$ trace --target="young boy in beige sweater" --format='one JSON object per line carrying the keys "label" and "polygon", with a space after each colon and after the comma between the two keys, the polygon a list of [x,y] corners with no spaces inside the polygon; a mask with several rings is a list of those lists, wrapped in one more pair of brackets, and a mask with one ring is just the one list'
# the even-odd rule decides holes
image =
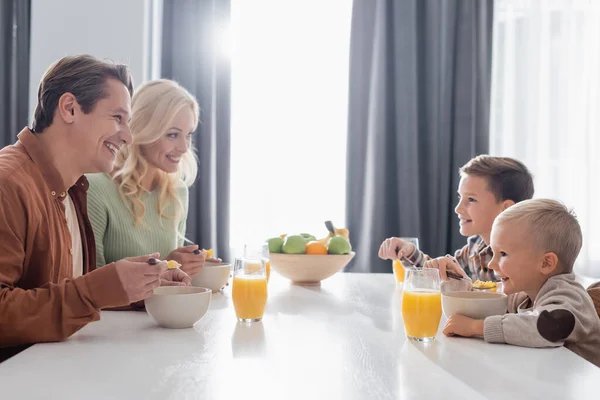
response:
{"label": "young boy in beige sweater", "polygon": [[528,347],[553,347],[564,346],[600,367],[600,321],[591,298],[583,287],[576,281],[572,269],[582,245],[582,233],[576,217],[563,205],[557,201],[545,199],[534,199],[519,203],[502,212],[496,219],[492,228],[490,242],[493,253],[489,266],[502,281],[505,293],[509,295],[508,314],[488,317],[484,320],[476,320],[457,314],[450,316],[442,332],[448,336],[458,335],[466,337],[481,336],[489,343],[505,343]]}

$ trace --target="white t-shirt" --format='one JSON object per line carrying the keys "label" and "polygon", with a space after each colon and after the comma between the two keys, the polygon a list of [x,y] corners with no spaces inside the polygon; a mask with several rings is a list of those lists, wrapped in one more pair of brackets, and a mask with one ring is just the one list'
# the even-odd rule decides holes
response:
{"label": "white t-shirt", "polygon": [[73,260],[73,277],[75,278],[81,276],[83,272],[82,243],[76,211],[70,195],[67,195],[64,201],[67,224],[71,235],[72,243],[72,247],[70,250]]}

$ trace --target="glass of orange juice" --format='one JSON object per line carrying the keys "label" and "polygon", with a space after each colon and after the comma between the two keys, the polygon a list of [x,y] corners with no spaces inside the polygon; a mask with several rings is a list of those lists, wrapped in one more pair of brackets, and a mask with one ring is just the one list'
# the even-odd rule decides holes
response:
{"label": "glass of orange juice", "polygon": [[[399,259],[395,259],[392,264],[393,271],[397,282],[404,282],[405,278],[405,267]],[[406,242],[413,244],[418,251],[419,248],[419,243],[418,238],[414,237],[402,237],[398,238]]]}
{"label": "glass of orange juice", "polygon": [[232,297],[235,311],[237,317],[240,322],[256,322],[262,319],[267,299],[267,287],[266,264],[266,260],[258,255],[258,257],[248,257],[236,258],[234,265],[234,270],[232,288]]}
{"label": "glass of orange juice", "polygon": [[268,243],[263,243],[261,252],[262,256],[265,261],[266,271],[267,282],[269,281],[270,277],[271,266],[270,265],[270,254],[269,250]]}
{"label": "glass of orange juice", "polygon": [[442,312],[439,270],[431,268],[417,269],[407,269],[403,290],[402,303],[402,315],[406,336],[411,340],[423,342],[429,342],[435,340],[441,318]]}
{"label": "glass of orange juice", "polygon": [[[268,283],[270,276],[270,254],[269,250],[268,243],[264,242],[262,245],[254,247],[255,246],[244,245],[244,257],[250,259],[254,260],[257,265],[260,259],[265,262],[266,277]],[[254,267],[250,266],[249,268],[257,268],[256,264]]]}

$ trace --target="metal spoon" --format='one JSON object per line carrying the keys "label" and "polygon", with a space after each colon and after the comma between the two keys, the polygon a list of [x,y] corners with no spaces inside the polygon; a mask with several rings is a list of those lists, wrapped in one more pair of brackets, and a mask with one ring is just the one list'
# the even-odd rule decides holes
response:
{"label": "metal spoon", "polygon": [[[192,241],[184,237],[184,242],[186,242],[192,245],[194,245],[197,244]],[[193,254],[198,255],[199,255],[201,251],[200,249],[195,249],[197,250],[194,250]]]}

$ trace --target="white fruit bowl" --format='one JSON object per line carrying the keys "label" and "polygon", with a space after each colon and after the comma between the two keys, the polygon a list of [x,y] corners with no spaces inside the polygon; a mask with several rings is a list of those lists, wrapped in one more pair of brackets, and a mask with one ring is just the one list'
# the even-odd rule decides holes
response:
{"label": "white fruit bowl", "polygon": [[330,277],[336,273],[343,270],[346,266],[353,258],[356,253],[352,252],[350,254],[342,255],[285,254],[281,253],[271,253],[270,256],[271,267],[277,272],[284,277],[291,280],[294,284],[303,285],[313,285],[317,284],[321,281]]}

